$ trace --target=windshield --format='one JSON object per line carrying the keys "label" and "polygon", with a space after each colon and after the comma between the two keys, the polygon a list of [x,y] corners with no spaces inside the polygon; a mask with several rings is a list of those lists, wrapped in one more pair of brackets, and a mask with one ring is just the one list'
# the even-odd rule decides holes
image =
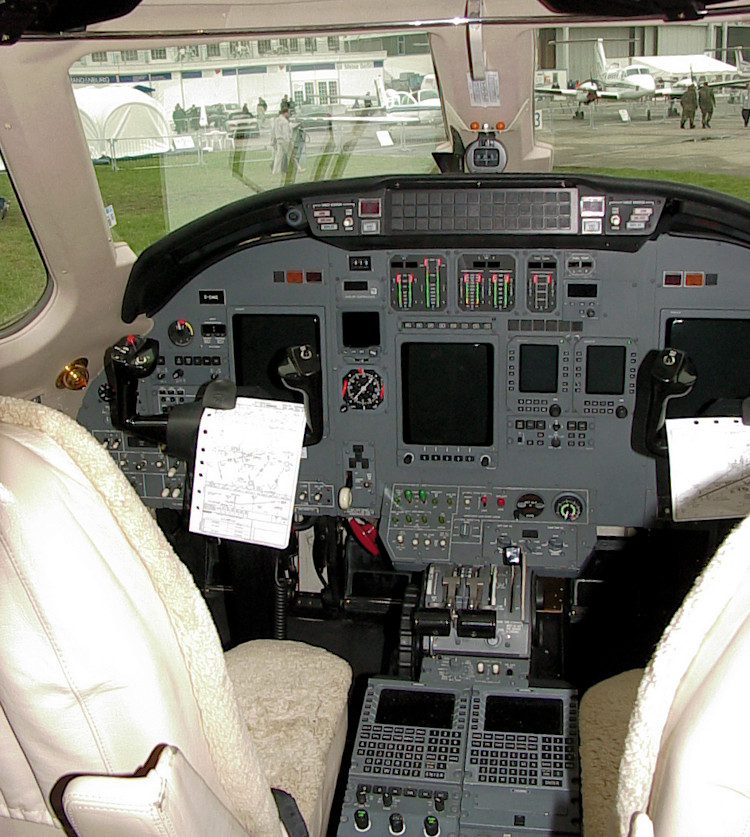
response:
{"label": "windshield", "polygon": [[744,62],[743,47],[750,44],[750,28],[743,23],[667,24],[638,27],[607,27],[540,30],[537,69],[535,80],[535,118],[537,139],[548,142],[554,149],[554,170],[580,171],[678,181],[711,188],[750,200],[750,159],[747,152],[747,125],[750,114],[750,66]]}
{"label": "windshield", "polygon": [[89,149],[115,234],[138,252],[165,233],[234,200],[293,183],[396,173],[428,173],[437,171],[431,152],[447,138],[427,34],[404,33],[385,36],[333,36],[232,41],[94,52],[72,65],[70,76]]}
{"label": "windshield", "polygon": [[[171,230],[232,201],[292,183],[360,177],[364,175],[438,173],[433,151],[462,151],[454,143],[457,127],[465,146],[483,128],[498,129],[497,139],[529,119],[532,151],[519,159],[510,153],[507,171],[540,170],[539,160],[556,172],[582,171],[685,181],[747,198],[750,194],[745,130],[750,112],[750,95],[742,45],[750,42],[749,26],[709,23],[546,28],[533,31],[535,70],[511,76],[490,72],[480,87],[467,78],[472,106],[484,106],[488,125],[462,119],[459,102],[446,99],[427,29],[400,33],[342,34],[185,43],[149,41],[126,49],[103,49],[80,58],[69,71],[89,151],[116,239],[125,240],[137,253]],[[512,124],[494,123],[493,108],[508,101],[509,83],[528,90]]]}

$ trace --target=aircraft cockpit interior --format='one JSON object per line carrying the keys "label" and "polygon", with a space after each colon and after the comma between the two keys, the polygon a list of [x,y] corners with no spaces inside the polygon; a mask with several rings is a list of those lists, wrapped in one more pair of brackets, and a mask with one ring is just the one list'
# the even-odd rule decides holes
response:
{"label": "aircraft cockpit interior", "polygon": [[[677,94],[626,106],[606,81],[580,89],[573,81],[608,41],[607,25],[629,35],[619,69],[678,39],[672,28],[707,29],[726,51],[750,32],[735,4],[653,2],[634,19],[631,4],[451,2],[342,9],[329,3],[169,3],[133,0],[69,12],[61,2],[0,7],[0,148],[7,199],[0,234],[5,264],[24,252],[7,227],[18,222],[45,266],[37,297],[0,326],[0,590],[0,741],[0,835],[220,835],[495,837],[737,835],[748,818],[746,769],[738,753],[750,738],[745,712],[748,584],[746,565],[750,443],[750,207],[739,148],[749,74],[739,62],[716,83],[714,123],[692,132],[669,114]],[[676,176],[676,157],[693,176],[713,150],[725,169],[712,180]],[[159,802],[140,806],[146,775],[161,780]],[[138,756],[118,751],[124,738],[135,753],[141,719],[151,747]],[[142,674],[138,647],[154,651],[153,676]],[[195,644],[196,621],[212,636],[210,652]],[[107,654],[98,623],[121,651]],[[147,120],[146,139],[134,140],[137,120]],[[135,712],[120,707],[133,688]]]}

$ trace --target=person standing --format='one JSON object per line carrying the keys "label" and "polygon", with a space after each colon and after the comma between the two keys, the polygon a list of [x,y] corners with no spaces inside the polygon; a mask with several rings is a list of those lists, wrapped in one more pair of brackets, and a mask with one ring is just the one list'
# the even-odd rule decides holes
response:
{"label": "person standing", "polygon": [[261,97],[259,96],[256,108],[257,112],[259,127],[263,127],[265,122],[265,117],[268,107],[266,101]]}
{"label": "person standing", "polygon": [[289,104],[283,102],[278,116],[274,120],[271,132],[272,160],[272,172],[276,174],[286,172],[288,166],[292,148],[292,129],[289,117]]}
{"label": "person standing", "polygon": [[741,97],[741,114],[744,122],[744,126],[748,128],[748,123],[750,119],[750,83],[748,83],[746,87],[742,92]]}
{"label": "person standing", "polygon": [[698,101],[695,84],[691,83],[687,90],[683,93],[680,99],[682,110],[682,114],[680,126],[683,129],[688,121],[692,130],[695,126],[695,118]]}
{"label": "person standing", "polygon": [[303,125],[297,125],[292,132],[292,158],[296,166],[299,171],[305,171],[306,147],[306,133]]}
{"label": "person standing", "polygon": [[702,128],[710,128],[710,123],[713,113],[715,105],[715,96],[713,91],[704,79],[698,91],[698,103],[701,112]]}

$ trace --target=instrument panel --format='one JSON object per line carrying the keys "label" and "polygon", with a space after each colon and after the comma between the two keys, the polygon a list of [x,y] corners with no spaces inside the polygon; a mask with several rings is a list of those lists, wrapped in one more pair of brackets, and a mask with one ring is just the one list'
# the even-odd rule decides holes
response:
{"label": "instrument panel", "polygon": [[[610,194],[602,187],[510,188],[463,181],[448,188],[440,178],[418,187],[384,186],[336,196],[304,194],[286,212],[289,235],[259,237],[216,258],[167,295],[154,313],[151,336],[160,343],[156,371],[138,384],[139,412],[160,413],[195,399],[206,382],[227,377],[245,391],[285,400],[302,400],[278,379],[278,358],[289,346],[306,346],[321,361],[320,441],[304,449],[295,508],[300,515],[340,515],[379,519],[381,536],[396,567],[417,570],[436,562],[486,563],[497,559],[507,543],[522,544],[530,566],[542,573],[575,574],[595,544],[597,526],[644,526],[657,519],[655,462],[631,448],[639,368],[647,354],[686,332],[700,345],[701,323],[740,322],[735,342],[746,339],[750,315],[736,305],[743,298],[745,248],[736,243],[656,233],[668,200],[662,196]],[[91,387],[78,418],[106,445],[148,505],[178,508],[184,501],[185,465],[157,446],[112,428],[104,377]]]}

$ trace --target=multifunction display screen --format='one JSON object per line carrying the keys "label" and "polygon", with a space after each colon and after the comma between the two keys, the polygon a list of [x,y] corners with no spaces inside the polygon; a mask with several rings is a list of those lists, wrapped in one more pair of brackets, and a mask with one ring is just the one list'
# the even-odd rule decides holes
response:
{"label": "multifunction display screen", "polygon": [[345,348],[370,348],[379,346],[381,341],[380,328],[380,314],[376,311],[348,311],[341,314],[342,331],[342,343]]}
{"label": "multifunction display screen", "polygon": [[558,346],[550,344],[539,344],[523,343],[520,348],[519,391],[526,393],[556,393],[558,389]]}
{"label": "multifunction display screen", "polygon": [[461,343],[407,342],[401,348],[403,439],[406,444],[473,446],[491,446],[493,433],[494,354],[490,343]]}
{"label": "multifunction display screen", "polygon": [[586,393],[598,395],[620,395],[624,393],[625,382],[626,350],[624,346],[591,345],[587,347],[585,385]]}

